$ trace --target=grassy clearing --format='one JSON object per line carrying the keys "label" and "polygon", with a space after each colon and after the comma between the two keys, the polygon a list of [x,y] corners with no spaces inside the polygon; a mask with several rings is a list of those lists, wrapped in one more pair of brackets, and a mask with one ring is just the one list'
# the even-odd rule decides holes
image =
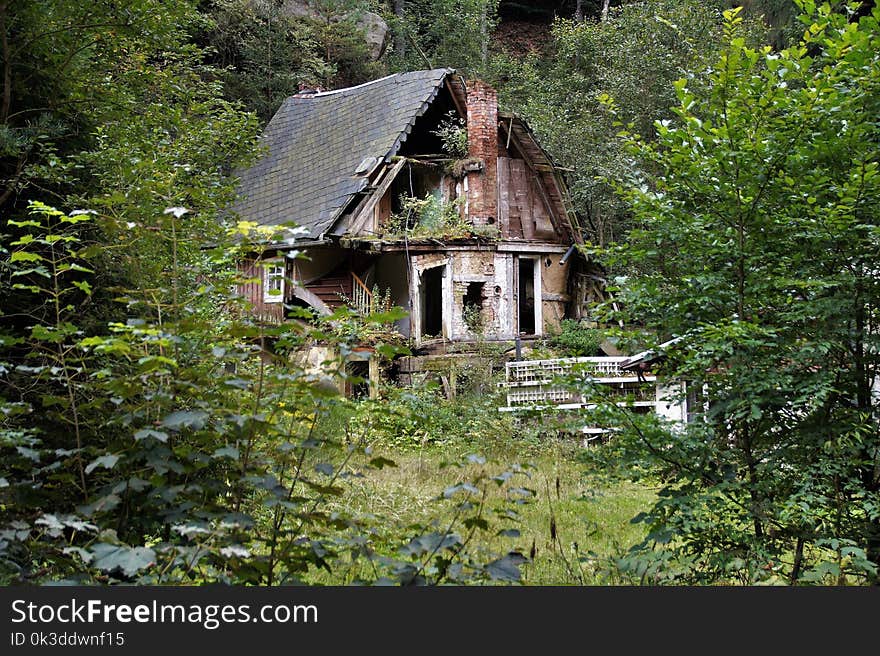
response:
{"label": "grassy clearing", "polygon": [[[368,523],[377,527],[373,538],[377,551],[389,553],[415,534],[416,527],[434,523],[440,532],[451,527],[454,532],[468,533],[456,516],[453,501],[438,498],[446,488],[478,477],[481,472],[494,476],[517,462],[524,468],[503,487],[488,480],[484,504],[490,527],[475,531],[469,545],[472,551],[501,554],[514,550],[532,558],[521,569],[525,585],[597,585],[617,582],[606,567],[610,560],[641,539],[640,527],[629,523],[632,517],[649,506],[654,496],[652,490],[627,483],[604,483],[584,470],[586,466],[576,461],[577,445],[553,439],[542,445],[520,444],[511,439],[482,451],[487,463],[445,467],[443,463],[478,450],[469,445],[430,447],[417,452],[383,453],[397,463],[395,467],[355,470],[347,482],[345,494],[334,502],[335,509],[345,514],[368,518]],[[362,560],[337,563],[333,574],[316,574],[310,583],[347,584],[357,579],[366,563]],[[499,513],[511,506],[510,485],[534,491],[527,503],[514,504],[519,519],[510,520]],[[519,537],[498,536],[501,529],[518,529]]]}

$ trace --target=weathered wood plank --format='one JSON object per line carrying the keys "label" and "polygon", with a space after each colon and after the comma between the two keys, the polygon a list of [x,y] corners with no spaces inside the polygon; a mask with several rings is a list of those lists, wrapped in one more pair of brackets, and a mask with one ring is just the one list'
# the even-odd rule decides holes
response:
{"label": "weathered wood plank", "polygon": [[510,188],[513,198],[511,210],[511,214],[516,216],[519,220],[522,231],[523,238],[527,240],[535,239],[534,224],[532,216],[527,166],[524,160],[512,159],[510,163]]}
{"label": "weathered wood plank", "polygon": [[510,171],[509,158],[503,157],[499,157],[497,161],[498,207],[498,227],[503,237],[508,238],[517,232],[511,222],[510,209],[510,196],[509,192],[510,180]]}

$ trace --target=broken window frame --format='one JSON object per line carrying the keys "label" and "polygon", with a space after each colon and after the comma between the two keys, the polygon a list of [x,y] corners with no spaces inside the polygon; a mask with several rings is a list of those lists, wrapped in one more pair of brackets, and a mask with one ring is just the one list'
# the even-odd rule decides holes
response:
{"label": "broken window frame", "polygon": [[[484,307],[485,303],[486,281],[471,281],[466,283],[466,287],[465,292],[462,297],[462,320],[469,332],[476,335],[483,333],[486,328]],[[474,309],[476,312],[476,318],[473,314]]]}

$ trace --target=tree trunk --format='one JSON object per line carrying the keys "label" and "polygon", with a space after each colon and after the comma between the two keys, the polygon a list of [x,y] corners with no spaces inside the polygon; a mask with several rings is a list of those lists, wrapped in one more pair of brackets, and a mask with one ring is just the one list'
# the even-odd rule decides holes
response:
{"label": "tree trunk", "polygon": [[405,6],[404,0],[394,0],[393,5],[393,10],[395,17],[399,20],[395,30],[393,44],[394,50],[401,59],[405,57],[407,48],[405,30],[404,26]]}
{"label": "tree trunk", "polygon": [[481,61],[484,72],[488,62],[488,42],[489,38],[488,29],[488,19],[487,15],[488,11],[488,0],[486,0],[483,4],[480,27],[481,35]]}
{"label": "tree trunk", "polygon": [[582,7],[583,0],[577,0],[574,16],[574,20],[577,22],[582,22],[584,17],[583,14],[583,5]]}
{"label": "tree trunk", "polygon": [[601,13],[601,21],[604,22],[606,21],[608,16],[610,4],[610,0],[603,0],[603,3]]}
{"label": "tree trunk", "polygon": [[757,470],[757,463],[753,452],[749,428],[745,426],[741,426],[738,431],[739,435],[739,440],[743,453],[748,474],[748,491],[750,499],[750,509],[752,517],[755,537],[759,540],[763,540],[765,534],[761,518],[762,514],[762,501],[758,489],[759,484]]}
{"label": "tree trunk", "polygon": [[790,578],[790,585],[796,585],[800,576],[803,563],[805,540],[801,535],[797,539],[792,570]]}
{"label": "tree trunk", "polygon": [[12,67],[11,56],[7,34],[6,17],[7,4],[5,2],[0,5],[0,39],[2,39],[3,73],[3,83],[2,106],[0,109],[0,122],[5,123],[9,115],[11,106],[12,94]]}

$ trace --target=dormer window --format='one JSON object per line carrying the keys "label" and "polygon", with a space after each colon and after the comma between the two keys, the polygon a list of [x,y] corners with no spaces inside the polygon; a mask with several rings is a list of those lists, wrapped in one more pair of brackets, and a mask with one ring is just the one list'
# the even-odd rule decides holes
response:
{"label": "dormer window", "polygon": [[285,281],[285,269],[283,259],[279,258],[277,259],[269,260],[264,264],[263,285],[263,299],[264,303],[280,303],[284,301]]}

